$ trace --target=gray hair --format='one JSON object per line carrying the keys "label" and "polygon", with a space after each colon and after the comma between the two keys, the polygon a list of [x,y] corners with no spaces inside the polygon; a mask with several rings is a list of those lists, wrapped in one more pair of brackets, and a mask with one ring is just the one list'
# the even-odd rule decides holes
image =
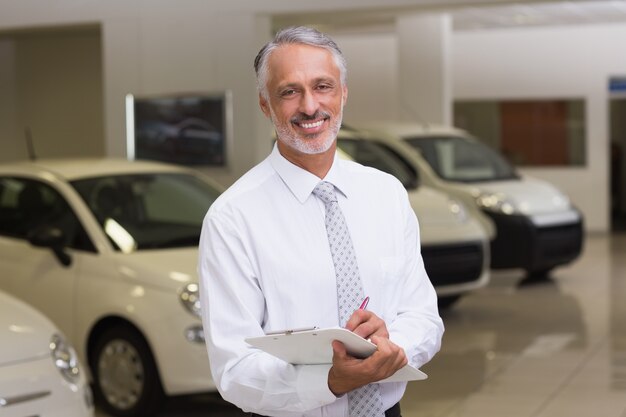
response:
{"label": "gray hair", "polygon": [[342,85],[346,84],[347,64],[343,54],[335,42],[327,35],[309,27],[299,26],[301,27],[291,27],[280,30],[275,36],[273,40],[267,43],[258,53],[254,61],[254,66],[257,82],[257,89],[264,99],[269,99],[267,89],[268,69],[268,59],[272,52],[280,46],[290,44],[302,44],[322,48],[330,52],[340,72],[340,78]]}

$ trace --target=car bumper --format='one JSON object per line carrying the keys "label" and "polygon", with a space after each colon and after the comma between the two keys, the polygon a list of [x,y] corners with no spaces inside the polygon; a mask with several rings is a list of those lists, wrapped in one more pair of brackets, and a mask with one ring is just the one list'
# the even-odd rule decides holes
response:
{"label": "car bumper", "polygon": [[559,215],[533,216],[496,214],[488,212],[484,212],[494,223],[498,234],[491,242],[491,267],[495,269],[514,268],[522,268],[528,271],[536,271],[545,270],[571,262],[580,255],[583,245],[583,218],[577,210],[570,210]]}
{"label": "car bumper", "polygon": [[72,385],[66,382],[54,366],[50,357],[44,357],[35,360],[7,365],[0,367],[0,398],[5,401],[0,401],[0,414],[4,417],[22,417],[27,416],[50,417],[93,417],[94,413],[92,398],[90,388],[82,381],[77,385]]}
{"label": "car bumper", "polygon": [[167,395],[175,395],[208,392],[213,392],[217,390],[211,374],[206,346],[203,340],[190,341],[188,337],[191,329],[201,328],[201,322],[197,320],[171,316],[171,318],[162,320],[159,324],[161,330],[152,335],[154,353],[156,355],[163,386]]}
{"label": "car bumper", "polygon": [[488,269],[488,252],[483,241],[470,241],[458,243],[429,245],[422,245],[422,252],[425,268],[432,283],[439,295],[455,295],[481,287],[487,284],[489,278]]}

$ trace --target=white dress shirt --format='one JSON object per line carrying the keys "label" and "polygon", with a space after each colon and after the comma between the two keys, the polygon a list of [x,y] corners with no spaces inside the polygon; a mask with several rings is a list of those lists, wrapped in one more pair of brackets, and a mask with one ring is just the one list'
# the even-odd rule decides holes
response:
{"label": "white dress shirt", "polygon": [[[336,397],[329,389],[327,381],[330,365],[292,365],[247,345],[243,339],[273,331],[317,326],[330,327],[339,325],[335,273],[324,222],[325,210],[323,202],[311,193],[321,179],[286,160],[275,147],[270,156],[243,176],[214,202],[204,220],[200,242],[199,261],[200,289],[204,329],[213,378],[223,398],[246,411],[268,416],[348,416],[347,396]],[[395,178],[383,172],[335,157],[333,165],[324,180],[334,184],[338,191],[338,200],[347,222],[354,245],[365,294],[370,297],[368,308],[385,321],[392,341],[404,349],[411,365],[419,367],[430,360],[440,347],[443,325],[438,313],[435,292],[425,271],[420,251],[418,223],[403,187]],[[380,383],[384,408],[388,409],[401,399],[407,383]]]}

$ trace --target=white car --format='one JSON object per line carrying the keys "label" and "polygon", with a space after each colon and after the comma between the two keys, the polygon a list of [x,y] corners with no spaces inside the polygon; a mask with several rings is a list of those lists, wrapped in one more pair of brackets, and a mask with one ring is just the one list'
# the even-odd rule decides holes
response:
{"label": "white car", "polygon": [[518,268],[525,269],[530,277],[546,277],[553,268],[573,261],[580,255],[583,244],[583,216],[570,202],[568,197],[548,182],[518,174],[512,166],[499,154],[462,130],[444,126],[403,123],[368,124],[368,131],[372,134],[401,140],[416,152],[417,167],[425,184],[454,196],[467,205],[491,234],[491,266],[495,269]]}
{"label": "white car", "polygon": [[27,416],[50,417],[89,417],[94,415],[91,392],[75,351],[53,324],[47,318],[30,306],[0,290],[0,415],[4,417],[23,417]]}
{"label": "white car", "polygon": [[489,238],[479,222],[470,216],[461,201],[420,183],[420,179],[410,160],[411,155],[405,157],[400,149],[403,145],[395,140],[387,140],[348,128],[342,128],[339,133],[337,143],[339,151],[358,163],[376,168],[393,175],[401,181],[407,189],[411,205],[419,219],[422,255],[427,273],[437,292],[441,309],[449,307],[463,295],[486,285],[490,279],[489,262]]}
{"label": "white car", "polygon": [[216,391],[210,372],[200,318],[196,268],[199,235],[204,214],[222,190],[195,171],[159,163],[101,159],[97,160],[77,160],[39,161],[0,165],[0,288],[26,301],[47,315],[71,341],[83,362],[89,365],[96,399],[109,414],[121,416],[145,416],[157,410],[164,395]]}

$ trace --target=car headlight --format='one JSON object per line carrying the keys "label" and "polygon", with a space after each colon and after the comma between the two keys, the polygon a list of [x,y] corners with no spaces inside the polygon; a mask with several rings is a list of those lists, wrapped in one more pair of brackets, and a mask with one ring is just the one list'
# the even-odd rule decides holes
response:
{"label": "car headlight", "polygon": [[571,203],[569,199],[566,195],[559,193],[552,197],[552,202],[556,207],[563,208],[567,208],[571,207]]}
{"label": "car headlight", "polygon": [[197,317],[201,317],[201,305],[200,301],[199,288],[198,284],[194,283],[189,283],[180,291],[179,296],[182,303],[186,310]]}
{"label": "car headlight", "polygon": [[510,215],[518,212],[514,202],[507,198],[503,194],[497,193],[481,193],[476,199],[477,204],[481,209],[492,212]]}
{"label": "car headlight", "polygon": [[449,199],[448,206],[450,211],[461,223],[465,223],[468,219],[468,214],[466,209],[464,205],[460,202],[453,199]]}
{"label": "car headlight", "polygon": [[79,361],[76,353],[72,346],[59,334],[54,334],[51,339],[49,347],[50,346],[51,353],[54,364],[64,378],[70,383],[75,385],[79,383],[80,379]]}

